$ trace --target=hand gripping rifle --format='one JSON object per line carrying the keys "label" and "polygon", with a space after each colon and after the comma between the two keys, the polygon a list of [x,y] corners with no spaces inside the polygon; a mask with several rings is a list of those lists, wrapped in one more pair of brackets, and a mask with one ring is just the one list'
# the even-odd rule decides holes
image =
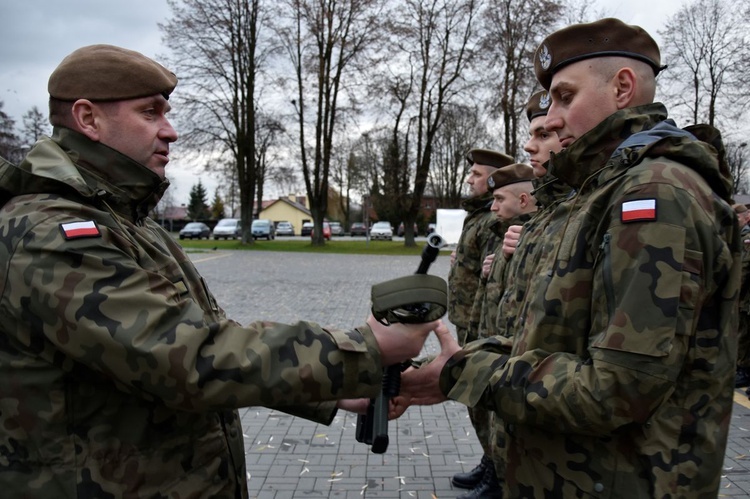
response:
{"label": "hand gripping rifle", "polygon": [[[440,235],[434,233],[427,236],[427,243],[422,252],[420,265],[414,275],[399,278],[374,285],[371,290],[372,312],[375,318],[383,324],[400,323],[413,324],[430,322],[438,319],[444,315],[447,309],[447,284],[442,278],[426,274],[439,253],[440,248],[446,244]],[[401,373],[410,363],[402,363],[384,368],[381,393],[377,398],[371,399],[366,414],[358,416],[356,431],[357,441],[370,445],[373,453],[384,453],[388,446],[388,422],[389,400],[399,394]]]}

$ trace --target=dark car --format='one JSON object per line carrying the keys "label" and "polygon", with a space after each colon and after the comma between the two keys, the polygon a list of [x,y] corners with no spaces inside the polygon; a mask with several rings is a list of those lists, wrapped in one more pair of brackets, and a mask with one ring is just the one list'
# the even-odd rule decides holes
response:
{"label": "dark car", "polygon": [[312,232],[314,225],[312,222],[306,222],[302,224],[301,231],[301,236],[309,236]]}
{"label": "dark car", "polygon": [[368,231],[366,225],[363,223],[356,222],[351,224],[350,231],[350,236],[366,236]]}
{"label": "dark car", "polygon": [[211,233],[211,229],[205,223],[197,222],[192,222],[187,224],[179,233],[179,239],[182,240],[187,238],[192,239],[196,238],[198,239],[209,238]]}

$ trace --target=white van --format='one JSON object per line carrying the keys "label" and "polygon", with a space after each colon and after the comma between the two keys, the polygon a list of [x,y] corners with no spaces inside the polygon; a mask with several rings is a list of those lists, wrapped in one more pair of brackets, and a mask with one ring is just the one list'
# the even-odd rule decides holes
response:
{"label": "white van", "polygon": [[214,228],[212,234],[213,239],[217,240],[221,238],[228,239],[232,239],[241,237],[241,223],[240,219],[228,218],[220,220]]}

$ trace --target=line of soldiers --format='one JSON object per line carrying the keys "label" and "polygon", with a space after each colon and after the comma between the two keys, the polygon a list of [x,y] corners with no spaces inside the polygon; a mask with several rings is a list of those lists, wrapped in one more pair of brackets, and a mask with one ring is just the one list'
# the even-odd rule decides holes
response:
{"label": "line of soldiers", "polygon": [[[742,277],[750,260],[750,213],[736,205],[740,224],[731,209],[731,181],[719,132],[704,125],[677,129],[661,104],[653,104],[656,74],[662,70],[658,46],[645,31],[612,18],[565,28],[547,37],[535,53],[535,72],[544,90],[533,94],[526,107],[531,136],[524,149],[532,156],[525,169],[500,152],[475,149],[469,152],[471,197],[463,204],[468,213],[449,276],[449,319],[455,324],[462,350],[449,359],[438,359],[429,376],[440,380],[432,398],[426,394],[433,384],[416,372],[404,374],[404,405],[432,403],[448,398],[465,403],[485,455],[474,469],[453,476],[453,485],[471,490],[458,499],[514,497],[716,497],[734,386],[750,386],[749,285],[739,286],[740,239],[743,243]],[[523,186],[514,195],[517,211],[502,211],[497,206],[507,188]],[[521,194],[532,201],[533,209],[521,210]],[[737,350],[737,297],[741,300],[739,319],[740,344]]]}

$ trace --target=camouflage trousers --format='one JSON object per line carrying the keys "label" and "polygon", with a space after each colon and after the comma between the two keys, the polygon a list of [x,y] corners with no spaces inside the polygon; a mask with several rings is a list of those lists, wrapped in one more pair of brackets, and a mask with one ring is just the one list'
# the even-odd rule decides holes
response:
{"label": "camouflage trousers", "polygon": [[492,433],[493,413],[483,408],[474,407],[476,408],[468,408],[469,417],[476,433],[478,439],[483,449],[485,456],[491,457],[492,447]]}

